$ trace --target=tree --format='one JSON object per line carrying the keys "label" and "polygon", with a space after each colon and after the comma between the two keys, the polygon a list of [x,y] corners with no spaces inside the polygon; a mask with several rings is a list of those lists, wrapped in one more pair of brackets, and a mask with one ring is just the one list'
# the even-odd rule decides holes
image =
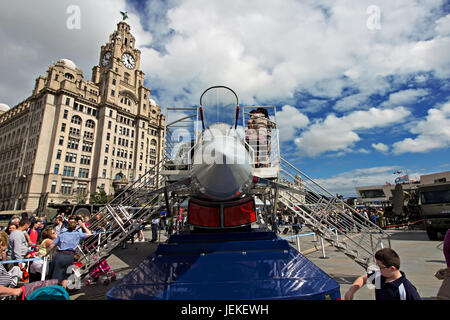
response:
{"label": "tree", "polygon": [[98,191],[92,194],[91,194],[89,202],[92,204],[105,204],[109,203],[112,199],[113,196],[111,195],[107,195],[105,191],[99,187],[98,188],[99,191]]}

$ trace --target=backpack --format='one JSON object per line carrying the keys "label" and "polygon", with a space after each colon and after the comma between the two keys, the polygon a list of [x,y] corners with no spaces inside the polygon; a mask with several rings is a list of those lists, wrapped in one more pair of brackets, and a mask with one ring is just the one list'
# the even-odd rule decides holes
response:
{"label": "backpack", "polygon": [[52,286],[48,286],[40,288],[34,291],[28,296],[27,300],[70,300],[70,297],[66,290],[61,286],[57,285],[50,285]]}

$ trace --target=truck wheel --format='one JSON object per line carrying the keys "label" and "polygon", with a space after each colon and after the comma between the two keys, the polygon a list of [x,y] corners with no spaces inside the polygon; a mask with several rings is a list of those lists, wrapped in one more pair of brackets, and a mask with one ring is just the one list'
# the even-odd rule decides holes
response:
{"label": "truck wheel", "polygon": [[74,215],[79,215],[88,216],[89,218],[90,214],[90,210],[86,208],[79,208],[75,210]]}
{"label": "truck wheel", "polygon": [[437,231],[435,229],[431,228],[427,228],[426,230],[429,240],[433,241],[437,241],[438,239],[437,235]]}

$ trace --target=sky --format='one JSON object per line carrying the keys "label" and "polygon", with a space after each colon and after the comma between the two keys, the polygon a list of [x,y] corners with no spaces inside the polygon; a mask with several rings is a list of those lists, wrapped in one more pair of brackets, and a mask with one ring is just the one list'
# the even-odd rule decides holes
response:
{"label": "sky", "polygon": [[450,2],[435,0],[361,0],[357,1],[291,0],[141,0],[40,0],[17,0],[4,3],[0,15],[0,103],[13,107],[31,95],[37,77],[45,74],[48,66],[63,58],[71,59],[83,70],[84,78],[90,80],[92,67],[98,64],[101,45],[105,44],[121,19],[120,11],[128,11],[128,21],[141,53],[141,68],[145,74],[145,85],[152,89],[152,98],[163,108],[197,106],[200,95],[206,88],[216,85],[228,86],[237,93],[241,105],[276,105],[282,157],[332,192],[348,197],[356,195],[354,187],[391,183],[398,177],[394,172],[408,173],[410,178],[419,179],[420,175],[450,170]]}

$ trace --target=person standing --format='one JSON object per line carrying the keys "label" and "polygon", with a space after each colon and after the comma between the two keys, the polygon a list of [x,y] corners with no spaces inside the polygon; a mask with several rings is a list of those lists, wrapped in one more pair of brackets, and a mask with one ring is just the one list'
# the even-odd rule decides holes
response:
{"label": "person standing", "polygon": [[11,232],[9,236],[9,240],[7,252],[6,256],[8,260],[18,260],[26,258],[28,253],[28,241],[25,235],[30,225],[30,221],[27,217],[20,220],[19,225],[17,229]]}
{"label": "person standing", "polygon": [[345,295],[345,300],[353,300],[354,294],[363,286],[368,282],[372,283],[375,287],[375,296],[376,300],[421,300],[421,298],[415,287],[405,276],[404,272],[400,271],[400,259],[397,253],[390,248],[384,248],[377,251],[375,254],[376,263],[380,271],[377,271],[363,275],[357,278]]}
{"label": "person standing", "polygon": [[447,268],[444,268],[437,271],[435,275],[436,278],[443,281],[438,291],[437,296],[437,300],[450,300],[450,229],[448,229],[444,238],[443,245],[443,252],[446,262]]}
{"label": "person standing", "polygon": [[157,241],[157,236],[159,220],[156,216],[154,219],[153,218],[151,223],[152,231],[152,240],[149,242],[153,242]]}
{"label": "person standing", "polygon": [[[91,231],[86,227],[82,219],[76,221],[74,217],[70,217],[68,223],[67,230],[62,231],[47,248],[47,254],[57,245],[57,250],[52,261],[51,279],[57,279],[65,289],[67,286],[68,275],[66,271],[69,266],[73,264],[74,260],[74,254],[80,241],[92,235]],[[84,232],[75,231],[78,225]]]}

